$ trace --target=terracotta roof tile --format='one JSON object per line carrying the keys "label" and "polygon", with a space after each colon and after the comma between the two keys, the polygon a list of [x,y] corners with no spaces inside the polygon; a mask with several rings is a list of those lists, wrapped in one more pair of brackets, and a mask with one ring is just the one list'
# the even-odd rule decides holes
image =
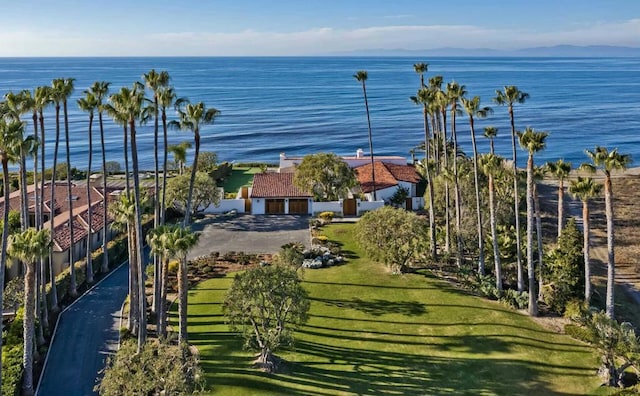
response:
{"label": "terracotta roof tile", "polygon": [[[375,187],[377,191],[395,186],[401,181],[413,183],[417,183],[421,180],[419,175],[413,166],[407,165],[399,165],[377,161],[374,162],[375,176]],[[373,191],[372,168],[371,164],[367,164],[355,168],[357,178],[364,193],[369,193]]]}
{"label": "terracotta roof tile", "polygon": [[254,175],[253,186],[251,194],[251,198],[274,198],[297,197],[312,197],[309,193],[303,191],[294,185],[293,181],[294,173],[263,173]]}

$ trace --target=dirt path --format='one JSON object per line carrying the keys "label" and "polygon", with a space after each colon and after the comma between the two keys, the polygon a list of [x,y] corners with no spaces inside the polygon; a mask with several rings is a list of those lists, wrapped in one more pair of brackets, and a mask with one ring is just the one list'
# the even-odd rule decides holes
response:
{"label": "dirt path", "polygon": [[[640,168],[633,168],[623,172],[614,173],[612,179],[614,195],[614,209],[616,241],[615,253],[616,257],[616,283],[623,288],[636,303],[640,305],[640,219],[637,215],[640,205],[637,201],[640,194]],[[604,198],[600,197],[593,200],[590,206],[591,212],[591,256],[594,275],[606,279],[607,254],[606,235],[606,220],[604,210]],[[567,192],[565,200],[567,215],[576,218],[578,225],[581,229],[583,224],[582,213],[582,203],[578,200],[574,200]],[[557,182],[550,180],[545,180],[545,184],[557,190]],[[600,174],[591,176],[598,181],[603,181],[604,177]],[[557,205],[557,199],[553,199],[552,205]],[[576,172],[572,177],[580,175]]]}

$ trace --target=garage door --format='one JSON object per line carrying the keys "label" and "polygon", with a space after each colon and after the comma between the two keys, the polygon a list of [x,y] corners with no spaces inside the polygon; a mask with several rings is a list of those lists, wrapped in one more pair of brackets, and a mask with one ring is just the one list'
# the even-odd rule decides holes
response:
{"label": "garage door", "polygon": [[289,213],[292,214],[308,214],[308,200],[306,199],[289,199]]}
{"label": "garage door", "polygon": [[284,214],[285,212],[285,204],[284,199],[266,199],[265,204],[265,213],[268,214]]}

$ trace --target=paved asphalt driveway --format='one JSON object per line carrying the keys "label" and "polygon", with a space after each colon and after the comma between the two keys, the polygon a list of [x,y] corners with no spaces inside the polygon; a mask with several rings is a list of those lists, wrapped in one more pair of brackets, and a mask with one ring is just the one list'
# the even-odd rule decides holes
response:
{"label": "paved asphalt driveway", "polygon": [[216,251],[224,253],[230,251],[253,253],[276,253],[282,245],[291,242],[301,242],[308,246],[310,242],[308,216],[280,215],[238,215],[234,217],[220,216],[207,217],[192,224],[192,229],[201,233],[198,245],[189,252],[189,258],[207,255],[212,252]]}
{"label": "paved asphalt driveway", "polygon": [[128,292],[128,265],[121,265],[98,285],[84,295],[60,315],[54,340],[50,348],[47,362],[37,392],[39,396],[60,395],[70,396],[81,395],[94,395],[93,386],[100,370],[104,369],[106,357],[117,350],[119,335],[119,318],[121,306]]}

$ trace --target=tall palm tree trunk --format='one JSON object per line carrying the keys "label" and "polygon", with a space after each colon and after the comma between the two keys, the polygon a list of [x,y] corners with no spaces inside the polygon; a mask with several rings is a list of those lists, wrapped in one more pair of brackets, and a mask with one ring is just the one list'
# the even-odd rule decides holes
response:
{"label": "tall palm tree trunk", "polygon": [[[53,237],[54,233],[55,201],[56,170],[59,147],[60,129],[59,117],[60,106],[57,102],[55,107],[56,115],[56,134],[54,144],[54,148],[50,192],[51,192],[49,205],[50,213],[49,212],[50,229]],[[51,244],[49,255],[49,264],[51,287],[51,309],[54,313],[59,311],[56,282],[54,277],[56,276],[53,265],[53,244]]]}
{"label": "tall palm tree trunk", "polygon": [[129,126],[131,137],[131,149],[133,173],[133,181],[135,205],[135,219],[134,224],[136,237],[135,246],[137,257],[136,263],[138,272],[139,314],[140,319],[138,337],[138,354],[146,341],[146,303],[144,273],[143,246],[142,242],[143,238],[141,223],[141,216],[142,218],[140,199],[140,190],[137,147],[136,138],[135,119],[130,119]]}
{"label": "tall palm tree trunk", "polygon": [[561,177],[559,180],[558,195],[558,226],[557,237],[559,238],[561,234],[564,227],[564,178]]}
{"label": "tall palm tree trunk", "polygon": [[472,142],[473,154],[474,180],[476,204],[477,218],[478,246],[479,250],[478,263],[478,273],[484,276],[485,272],[484,241],[483,220],[481,205],[479,181],[478,160],[477,146],[476,143],[473,117],[470,117],[470,126]]}
{"label": "tall palm tree trunk", "polygon": [[432,180],[431,171],[429,163],[429,127],[427,105],[424,103],[423,111],[425,135],[425,151],[424,160],[425,172],[427,180],[427,188],[429,207],[429,232],[431,256],[434,263],[437,259],[437,252],[436,231],[434,206],[433,178]]}
{"label": "tall palm tree trunk", "polygon": [[[154,228],[158,228],[161,223],[160,217],[159,182],[159,160],[158,156],[159,134],[159,122],[158,99],[157,93],[154,93],[154,195],[153,199],[154,205]],[[156,315],[157,327],[159,327],[159,322],[158,307],[160,303],[161,272],[161,267],[160,256],[156,254],[153,257],[154,278],[153,283],[153,294],[151,312]]]}
{"label": "tall palm tree trunk", "polygon": [[159,319],[160,317],[159,333],[161,337],[166,338],[167,334],[166,328],[167,326],[167,313],[164,305],[166,301],[167,297],[168,281],[169,283],[168,272],[168,266],[169,262],[168,258],[164,258],[162,265],[161,276],[162,274],[161,295],[160,302]]}
{"label": "tall palm tree trunk", "polygon": [[23,338],[24,342],[23,355],[23,366],[24,370],[23,374],[22,395],[33,395],[33,363],[35,316],[35,284],[34,263],[28,262],[25,264],[26,270],[24,282],[25,297],[23,327]]}
{"label": "tall palm tree trunk", "polygon": [[588,198],[582,201],[583,229],[583,250],[585,278],[585,302],[588,307],[590,303],[590,299],[592,292],[590,264],[590,218]]}
{"label": "tall palm tree trunk", "polygon": [[188,284],[187,267],[186,256],[180,258],[179,272],[178,276],[179,280],[179,344],[188,343],[187,322],[187,302]]}
{"label": "tall palm tree trunk", "polygon": [[604,191],[605,193],[605,205],[607,228],[607,251],[608,255],[607,278],[606,307],[606,314],[608,318],[615,319],[614,308],[615,267],[614,240],[614,217],[612,197],[612,186],[610,174],[606,174]]}
{"label": "tall palm tree trunk", "polygon": [[519,217],[519,197],[518,186],[517,165],[516,142],[516,135],[514,117],[512,104],[509,107],[509,112],[511,128],[512,148],[512,156],[513,164],[512,164],[514,183],[514,211],[516,234],[516,241],[517,247],[516,251],[517,265],[517,287],[519,292],[524,291],[524,279],[521,246],[520,215]]}
{"label": "tall palm tree trunk", "polygon": [[[20,212],[21,214],[21,230],[23,231],[29,228],[29,212],[28,207],[29,205],[27,189],[28,189],[27,183],[26,168],[26,158],[27,154],[24,149],[24,147],[20,147],[19,170],[19,182],[20,186],[21,208]],[[23,144],[21,141],[20,143],[22,146]]]}
{"label": "tall palm tree trunk", "polygon": [[[450,193],[448,177],[447,175],[445,178],[445,251],[449,254],[451,250],[450,243],[451,238],[450,209]],[[445,171],[449,170],[448,159],[449,155],[448,154],[446,134],[446,109],[443,109],[442,114],[442,131],[443,140],[442,138],[444,164]]]}
{"label": "tall palm tree trunk", "polygon": [[128,321],[129,329],[134,335],[138,336],[139,322],[139,299],[137,281],[138,276],[137,269],[137,256],[135,247],[135,237],[132,225],[128,222],[126,226],[128,238],[129,264],[129,306]]}
{"label": "tall palm tree trunk", "polygon": [[494,260],[496,283],[496,287],[499,292],[502,292],[503,287],[502,282],[500,255],[498,240],[497,225],[495,209],[495,196],[494,177],[492,172],[489,172],[488,179],[490,217],[490,226],[491,230]]}
{"label": "tall palm tree trunk", "polygon": [[534,181],[533,191],[534,189],[534,196],[535,216],[537,244],[538,260],[538,300],[542,301],[543,297],[542,293],[543,285],[543,261],[544,257],[542,235],[541,210],[539,198],[538,189],[536,184]]}
{"label": "tall palm tree trunk", "polygon": [[70,276],[70,280],[69,295],[73,297],[77,296],[77,282],[76,278],[74,252],[75,242],[73,204],[71,184],[70,144],[67,105],[67,100],[63,101],[63,106],[65,129],[66,160],[67,176],[67,193],[69,217],[69,225],[70,243],[69,254]]}
{"label": "tall palm tree trunk", "polygon": [[[46,269],[43,258],[39,258],[36,263],[36,303],[37,315],[39,315],[39,331],[38,338],[39,346],[45,343],[43,330],[48,328],[48,317],[45,288],[46,280]],[[34,224],[37,230],[42,229],[43,222],[42,215],[42,190],[38,191],[38,152],[37,147],[33,152],[34,165],[33,163],[34,175],[33,183],[34,189],[34,207],[35,213],[34,220]],[[34,133],[34,138],[38,137],[38,114],[36,109],[33,113]],[[42,174],[42,180],[44,180],[44,171]]]}
{"label": "tall palm tree trunk", "polygon": [[199,131],[195,129],[194,134],[194,143],[195,148],[193,165],[191,171],[188,198],[186,206],[186,211],[184,221],[184,227],[187,227],[190,223],[192,207],[193,192],[194,188],[197,169],[200,147],[200,138]]}
{"label": "tall palm tree trunk", "polygon": [[131,189],[129,177],[129,158],[128,149],[129,151],[128,142],[128,128],[126,123],[123,128],[124,134],[124,146],[123,148],[124,152],[125,174],[125,188],[126,196],[130,198],[130,191]]}
{"label": "tall palm tree trunk", "polygon": [[161,210],[160,208],[161,216],[161,224],[164,225],[165,224],[166,216],[165,209],[166,211],[166,189],[167,183],[168,161],[168,143],[167,122],[166,111],[163,106],[162,113],[163,135],[163,183],[162,187]]}
{"label": "tall palm tree trunk", "polygon": [[368,127],[368,135],[370,154],[370,159],[372,170],[373,199],[375,201],[377,200],[376,191],[375,171],[374,162],[374,156],[372,139],[372,135],[370,117],[370,113],[368,103],[368,99],[366,91],[366,85],[363,79],[362,83],[365,103],[367,119]]}
{"label": "tall palm tree trunk", "polygon": [[[3,209],[3,219],[2,240],[0,248],[0,303],[3,303],[3,295],[5,280],[5,276],[7,256],[8,246],[9,222],[10,200],[8,199],[10,186],[7,153],[2,153],[1,161],[3,176],[3,192],[4,196]],[[2,359],[0,359],[0,390],[2,385]],[[2,338],[0,335],[0,356],[2,351]]]}
{"label": "tall palm tree trunk", "polygon": [[533,154],[530,152],[527,164],[527,193],[526,197],[527,209],[527,257],[529,289],[529,306],[528,308],[530,316],[537,316],[538,312],[537,305],[537,295],[535,290],[536,286],[535,277],[535,272],[533,256],[533,240],[534,218],[534,201],[533,158]]}
{"label": "tall palm tree trunk", "polygon": [[[39,109],[40,136],[40,166],[41,172],[40,189],[39,194],[36,192],[39,197],[39,201],[37,205],[39,209],[38,213],[40,228],[44,227],[44,201],[45,179],[45,133],[43,109]],[[48,306],[46,288],[46,267],[46,262],[45,258],[41,258],[39,262],[41,270],[41,287],[40,287],[42,311],[41,320],[46,330],[49,326],[48,319]],[[53,273],[51,266],[50,265],[50,277]],[[56,290],[52,289],[52,293]]]}
{"label": "tall palm tree trunk", "polygon": [[453,106],[452,109],[452,113],[451,132],[453,144],[453,168],[454,190],[454,198],[456,221],[456,251],[457,249],[456,259],[459,267],[462,265],[463,251],[462,226],[461,219],[462,216],[461,211],[461,196],[459,182],[457,162],[457,155],[458,147],[457,143],[456,120],[455,112],[457,107]]}
{"label": "tall palm tree trunk", "polygon": [[94,280],[93,273],[92,253],[93,253],[92,239],[93,231],[93,212],[91,196],[91,191],[92,187],[90,183],[91,177],[90,179],[91,174],[93,155],[93,148],[92,129],[94,116],[92,111],[89,116],[88,141],[88,160],[87,171],[86,190],[88,206],[87,216],[88,214],[88,228],[86,254],[86,267],[85,271],[87,284],[92,284]]}
{"label": "tall palm tree trunk", "polygon": [[108,204],[107,183],[106,160],[106,150],[104,136],[104,131],[102,114],[102,110],[100,108],[98,114],[99,120],[101,149],[102,159],[103,181],[103,222],[102,245],[103,254],[102,257],[101,272],[104,273],[108,272],[109,268],[108,245]]}

